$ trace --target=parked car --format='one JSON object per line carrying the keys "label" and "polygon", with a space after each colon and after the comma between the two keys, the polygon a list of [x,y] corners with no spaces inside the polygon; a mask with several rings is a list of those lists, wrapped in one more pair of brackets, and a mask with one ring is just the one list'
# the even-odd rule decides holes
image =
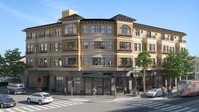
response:
{"label": "parked car", "polygon": [[8,93],[8,94],[12,93],[16,95],[17,94],[22,94],[26,93],[26,92],[24,84],[16,83],[9,83],[7,87]]}
{"label": "parked car", "polygon": [[14,107],[16,104],[15,100],[9,96],[8,95],[4,95],[0,94],[0,106],[1,108],[8,107]]}
{"label": "parked car", "polygon": [[161,88],[155,88],[151,90],[149,90],[146,94],[146,96],[151,97],[156,97],[163,96],[163,92],[162,92]]}
{"label": "parked car", "polygon": [[30,95],[27,97],[27,101],[28,103],[33,102],[35,102],[39,104],[40,105],[44,104],[45,103],[51,103],[53,100],[53,98],[50,93],[44,92],[37,92],[35,93],[34,93]]}

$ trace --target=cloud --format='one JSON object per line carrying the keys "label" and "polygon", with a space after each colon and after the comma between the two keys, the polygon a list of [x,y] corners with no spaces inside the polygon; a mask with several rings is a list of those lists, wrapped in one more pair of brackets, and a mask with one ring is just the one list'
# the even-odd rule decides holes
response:
{"label": "cloud", "polygon": [[28,14],[25,13],[17,10],[11,7],[5,5],[1,3],[0,4],[0,9],[2,9],[2,10],[12,14],[16,16],[17,17],[19,17],[31,22],[38,24],[43,24],[51,20],[44,18],[40,17],[36,17],[32,15]]}

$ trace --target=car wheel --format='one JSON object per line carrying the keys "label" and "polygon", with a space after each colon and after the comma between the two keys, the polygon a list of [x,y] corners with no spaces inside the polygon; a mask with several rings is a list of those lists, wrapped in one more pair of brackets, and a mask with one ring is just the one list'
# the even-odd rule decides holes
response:
{"label": "car wheel", "polygon": [[39,105],[42,105],[42,101],[40,99],[38,102]]}
{"label": "car wheel", "polygon": [[31,103],[31,101],[29,97],[27,100],[28,103]]}
{"label": "car wheel", "polygon": [[0,107],[3,108],[4,108],[4,104],[1,104]]}

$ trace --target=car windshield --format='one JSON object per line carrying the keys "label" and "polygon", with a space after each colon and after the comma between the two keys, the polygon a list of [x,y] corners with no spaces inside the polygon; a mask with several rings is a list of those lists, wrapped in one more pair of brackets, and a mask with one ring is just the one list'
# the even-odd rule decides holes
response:
{"label": "car windshield", "polygon": [[3,100],[11,100],[13,99],[9,96],[5,95],[3,98]]}
{"label": "car windshield", "polygon": [[52,95],[48,94],[43,94],[44,97],[50,97]]}
{"label": "car windshield", "polygon": [[148,92],[155,92],[159,89],[153,89]]}

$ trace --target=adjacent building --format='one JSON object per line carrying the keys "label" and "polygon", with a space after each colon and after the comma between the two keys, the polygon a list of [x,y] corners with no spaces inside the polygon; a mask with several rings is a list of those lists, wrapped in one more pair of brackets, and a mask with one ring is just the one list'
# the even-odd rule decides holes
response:
{"label": "adjacent building", "polygon": [[141,68],[134,66],[139,52],[148,51],[153,59],[153,65],[147,69],[146,86],[148,88],[159,87],[157,86],[165,85],[165,80],[164,76],[161,72],[161,66],[167,54],[171,51],[181,51],[186,49],[186,42],[184,38],[186,34],[182,32],[137,23],[136,23],[134,18],[119,14],[109,19],[87,19],[77,14],[77,12],[70,10],[62,11],[62,17],[55,23],[38,26],[27,28],[23,30],[26,34],[26,84],[30,87],[40,87],[51,90],[62,91],[65,86],[70,94],[70,92],[72,87],[74,94],[92,94],[92,88],[97,87],[97,94],[113,94],[116,87],[118,92],[132,92],[134,84],[134,78],[132,74],[140,72],[137,84],[139,84],[142,88],[142,73],[140,73]]}

